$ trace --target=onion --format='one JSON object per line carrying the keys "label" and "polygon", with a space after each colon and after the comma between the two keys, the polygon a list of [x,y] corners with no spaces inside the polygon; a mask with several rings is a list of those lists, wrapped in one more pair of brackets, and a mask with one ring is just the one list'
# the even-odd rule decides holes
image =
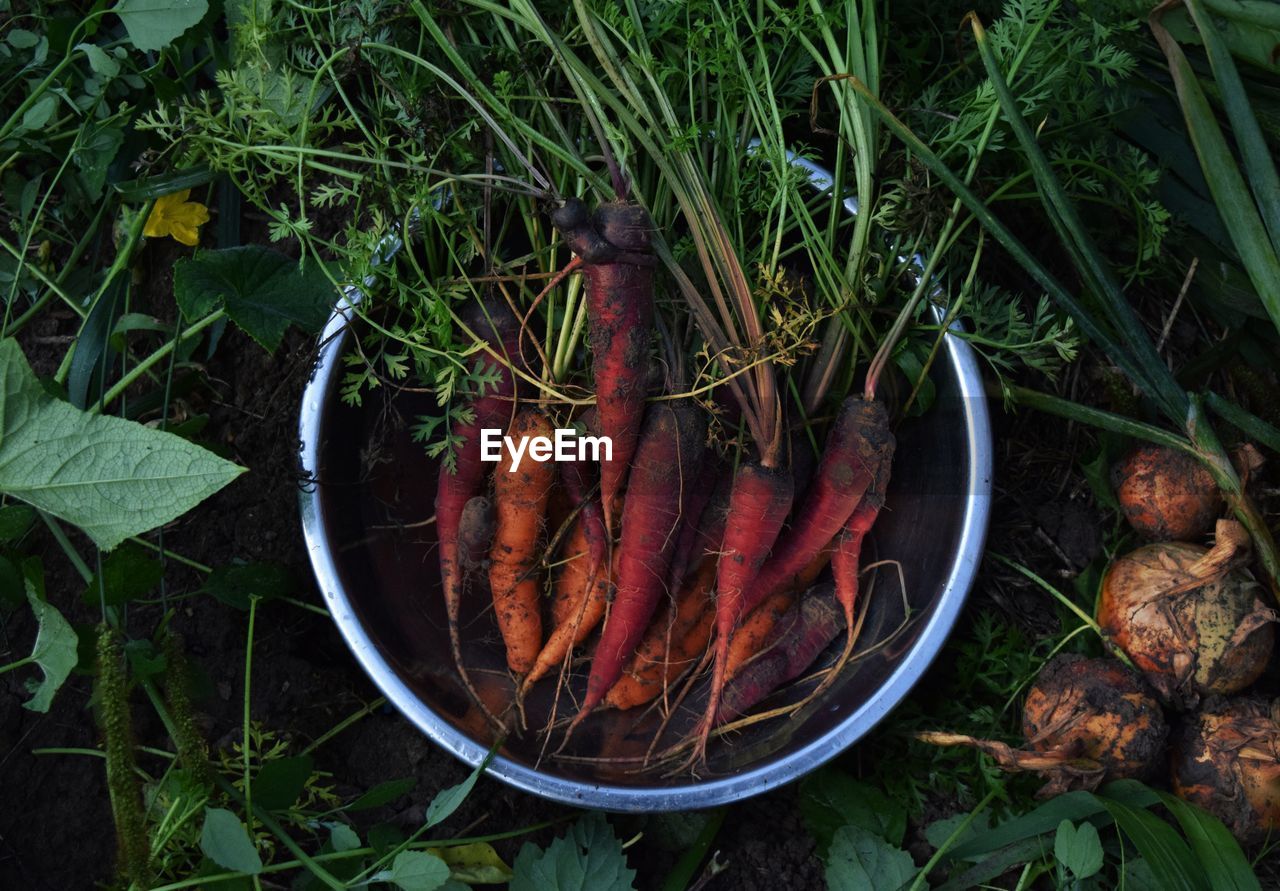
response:
{"label": "onion", "polygon": [[1241,698],[1232,701],[1218,700],[1181,729],[1175,740],[1173,759],[1173,789],[1178,796],[1203,808],[1221,819],[1241,841],[1259,841],[1270,831],[1280,830],[1280,701],[1268,702],[1255,698]]}
{"label": "onion", "polygon": [[1274,644],[1274,612],[1266,608],[1257,597],[1258,586],[1239,564],[1247,552],[1249,539],[1243,527],[1231,520],[1220,520],[1214,549],[1174,542],[1148,545],[1114,561],[1104,577],[1098,608],[1098,620],[1104,632],[1125,652],[1162,697],[1176,705],[1193,707],[1203,695],[1236,693],[1252,683],[1264,670]]}
{"label": "onion", "polygon": [[1038,794],[1046,798],[1074,788],[1091,789],[1112,779],[1150,777],[1162,762],[1168,730],[1161,706],[1140,676],[1115,659],[1062,654],[1047,663],[1028,693],[1023,716],[1023,730],[1028,749],[1015,749],[1003,743],[956,734],[938,733],[919,734],[920,739],[938,745],[965,745],[985,751],[1005,770],[1035,772],[1049,780]]}
{"label": "onion", "polygon": [[1187,453],[1161,446],[1139,445],[1112,467],[1111,480],[1124,515],[1134,529],[1147,538],[1160,541],[1177,540],[1187,541],[1201,538],[1210,532],[1223,504],[1221,494],[1212,477],[1201,463]]}

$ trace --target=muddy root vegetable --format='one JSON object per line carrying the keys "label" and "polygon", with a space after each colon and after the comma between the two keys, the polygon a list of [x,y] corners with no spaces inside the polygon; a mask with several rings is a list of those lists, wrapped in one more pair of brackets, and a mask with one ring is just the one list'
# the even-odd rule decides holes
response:
{"label": "muddy root vegetable", "polygon": [[525,690],[563,662],[573,648],[581,644],[599,624],[605,614],[613,577],[602,559],[597,562],[585,529],[592,521],[582,514],[575,521],[564,549],[564,563],[557,572],[554,589],[552,614],[553,628],[524,681]]}
{"label": "muddy root vegetable", "polygon": [[891,473],[894,444],[891,440],[880,456],[880,463],[861,501],[836,539],[831,556],[831,560],[836,597],[844,612],[848,631],[845,649],[840,662],[841,667],[850,658],[856,643],[857,624],[854,619],[860,590],[861,552],[864,539],[874,525],[885,502],[887,488]]}
{"label": "muddy root vegetable", "polygon": [[458,560],[464,574],[471,574],[485,567],[492,544],[496,523],[496,517],[492,502],[489,498],[481,495],[469,499],[464,506],[460,519],[457,538],[458,544]]}
{"label": "muddy root vegetable", "polygon": [[[523,675],[532,669],[542,648],[541,585],[536,573],[539,560],[538,542],[543,526],[550,493],[555,477],[555,464],[535,461],[526,454],[517,467],[511,450],[504,447],[501,460],[495,466],[494,493],[496,528],[490,554],[489,579],[498,624],[506,649],[508,667],[514,674]],[[512,423],[511,438],[553,437],[554,433],[550,420],[540,411],[524,408]]]}
{"label": "muddy root vegetable", "polygon": [[[854,396],[846,399],[828,435],[819,464],[803,503],[798,508],[792,525],[780,539],[771,557],[761,570],[744,603],[749,610],[775,591],[796,586],[796,576],[841,532],[880,474],[886,487],[895,444],[884,403]],[[867,515],[868,527],[878,514],[878,505]]]}
{"label": "muddy root vegetable", "polygon": [[844,616],[834,597],[832,586],[828,584],[811,589],[802,595],[798,604],[779,622],[777,634],[726,686],[715,716],[715,724],[719,726],[743,714],[779,688],[801,676],[811,667],[818,657],[844,630]]}
{"label": "muddy root vegetable", "polygon": [[644,428],[631,471],[621,519],[621,538],[617,548],[614,595],[592,663],[585,696],[569,733],[601,702],[620,676],[644,635],[666,591],[666,582],[680,524],[680,487],[691,485],[704,448],[705,420],[692,402],[682,401],[656,403],[647,411]]}
{"label": "muddy root vegetable", "polygon": [[706,744],[712,730],[726,680],[732,637],[744,617],[755,604],[748,605],[747,598],[792,506],[793,482],[786,470],[748,462],[739,468],[732,484],[717,573],[715,643],[712,685],[705,713],[695,732],[696,743],[690,757],[690,765],[705,762]]}
{"label": "muddy root vegetable", "polygon": [[605,705],[616,709],[627,709],[648,703],[663,693],[686,671],[699,661],[709,641],[714,621],[714,611],[711,595],[714,589],[716,561],[714,555],[703,558],[684,584],[673,603],[662,607],[623,674],[610,690],[605,699]]}
{"label": "muddy root vegetable", "polygon": [[1148,545],[1115,560],[1105,574],[1098,606],[1098,620],[1103,630],[1130,658],[1161,696],[1175,705],[1193,707],[1202,696],[1239,692],[1258,678],[1266,666],[1274,645],[1274,612],[1264,606],[1258,596],[1261,590],[1240,565],[1249,545],[1244,528],[1231,520],[1219,520],[1217,540],[1212,549],[1176,542]]}
{"label": "muddy root vegetable", "polygon": [[1211,531],[1223,505],[1221,494],[1208,470],[1192,456],[1168,447],[1145,444],[1135,448],[1114,465],[1111,474],[1112,484],[1124,515],[1134,529],[1148,539],[1159,541],[1190,541],[1202,538]]}
{"label": "muddy root vegetable", "polygon": [[601,204],[590,216],[581,200],[572,197],[552,215],[552,222],[578,257],[582,259],[597,411],[602,434],[612,441],[612,456],[601,465],[601,496],[607,527],[612,531],[616,502],[624,484],[639,441],[645,410],[646,380],[653,323],[654,288],[653,279],[655,262],[651,241],[653,225],[646,209],[624,201]]}
{"label": "muddy root vegetable", "polygon": [[1172,761],[1174,793],[1203,808],[1216,816],[1244,843],[1258,842],[1280,830],[1280,702],[1269,702],[1252,697],[1233,700],[1216,700],[1183,726],[1174,738]]}
{"label": "muddy root vegetable", "polygon": [[[452,657],[464,686],[474,702],[488,715],[487,709],[473,686],[462,657],[459,622],[463,592],[463,569],[459,561],[459,531],[463,512],[468,502],[483,491],[489,467],[482,459],[480,433],[483,428],[505,429],[512,413],[511,397],[518,391],[511,369],[482,353],[475,364],[498,365],[498,382],[472,402],[474,417],[470,424],[455,424],[449,432],[460,441],[455,451],[453,468],[442,462],[438,475],[435,503],[441,584],[445,605]],[[520,324],[503,302],[488,301],[471,306],[464,320],[469,328],[496,350],[510,356],[516,356]],[[498,721],[490,715],[491,723]]]}
{"label": "muddy root vegetable", "polygon": [[1005,770],[1036,772],[1048,781],[1038,794],[1046,798],[1071,789],[1093,789],[1105,781],[1125,778],[1148,779],[1162,764],[1169,730],[1160,705],[1144,680],[1118,660],[1106,658],[1091,659],[1073,654],[1062,654],[1047,662],[1029,691],[1023,712],[1023,732],[1028,748],[1018,750],[1004,743],[948,733],[920,733],[921,740],[941,746],[962,745],[976,748],[990,755]]}
{"label": "muddy root vegetable", "polygon": [[808,589],[827,566],[832,556],[832,548],[823,549],[797,576],[794,588],[788,588],[776,592],[755,608],[740,624],[731,641],[726,673],[727,680],[731,681],[752,658],[764,651],[775,636],[775,630],[783,619],[793,614],[793,606],[799,593]]}

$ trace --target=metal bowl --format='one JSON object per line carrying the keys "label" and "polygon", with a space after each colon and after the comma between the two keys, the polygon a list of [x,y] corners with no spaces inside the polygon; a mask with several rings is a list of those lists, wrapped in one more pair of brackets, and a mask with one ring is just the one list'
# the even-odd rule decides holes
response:
{"label": "metal bowl", "polygon": [[[927,669],[954,625],[974,579],[986,532],[991,496],[992,445],[987,406],[975,353],[964,340],[948,333],[932,373],[937,397],[925,415],[903,420],[887,503],[869,542],[880,565],[859,641],[863,656],[814,702],[792,717],[754,725],[716,749],[705,781],[635,771],[622,761],[549,759],[533,739],[509,741],[489,763],[488,773],[519,789],[559,802],[614,811],[645,812],[705,808],[744,799],[798,779],[857,742],[895,707]],[[350,302],[342,301],[326,327],[300,412],[301,470],[310,483],[300,495],[305,542],[325,603],[360,665],[394,706],[435,742],[469,765],[479,765],[489,752],[492,739],[459,685],[449,653],[432,526],[435,468],[408,433],[413,417],[433,411],[430,398],[407,393],[363,410],[345,406],[337,396],[351,321]],[[473,648],[465,656],[474,678],[499,678],[504,667],[490,618],[477,611],[462,617]],[[612,732],[592,735],[589,721],[574,741],[588,748],[603,738],[648,739],[643,728],[626,736],[630,712],[608,718]],[[811,163],[797,159],[817,187],[829,187],[829,174]],[[549,712],[550,697],[525,702],[530,715]]]}

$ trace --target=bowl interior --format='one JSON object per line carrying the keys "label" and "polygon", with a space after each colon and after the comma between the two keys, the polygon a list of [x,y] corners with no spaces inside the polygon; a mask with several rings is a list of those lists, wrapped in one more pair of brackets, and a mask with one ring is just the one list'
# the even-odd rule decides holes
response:
{"label": "bowl interior", "polygon": [[[972,357],[964,343],[950,336],[932,374],[937,398],[927,414],[902,420],[887,504],[864,549],[863,565],[880,564],[861,580],[866,610],[859,639],[859,656],[822,695],[793,716],[762,721],[713,742],[706,782],[643,767],[640,761],[666,717],[664,707],[597,714],[586,720],[560,757],[549,754],[560,744],[560,730],[545,747],[547,722],[572,716],[585,685],[586,665],[574,666],[558,699],[554,679],[541,682],[524,702],[526,730],[507,739],[490,770],[513,783],[559,800],[623,809],[707,805],[763,790],[812,769],[867,732],[901,697],[937,652],[967,592],[985,529],[989,487],[989,431]],[[493,744],[492,732],[461,686],[450,658],[432,518],[437,466],[411,436],[411,425],[435,409],[432,397],[408,392],[367,398],[359,409],[338,399],[344,336],[341,315],[336,317],[303,408],[303,470],[315,483],[303,496],[305,525],[318,577],[336,620],[361,661],[393,703],[437,740],[474,765]],[[511,701],[513,690],[486,590],[465,598],[463,617],[464,659],[481,694],[495,710]],[[705,685],[697,685],[671,714],[659,750],[685,732],[701,713]],[[763,702],[758,711],[801,700],[817,683],[811,679]],[[840,647],[835,645],[814,668],[833,661]]]}

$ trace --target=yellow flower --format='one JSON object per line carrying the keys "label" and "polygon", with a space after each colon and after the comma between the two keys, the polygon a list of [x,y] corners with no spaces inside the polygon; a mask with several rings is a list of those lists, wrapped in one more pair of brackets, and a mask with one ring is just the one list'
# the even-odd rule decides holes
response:
{"label": "yellow flower", "polygon": [[143,234],[148,237],[163,237],[167,235],[188,246],[197,246],[199,239],[199,227],[210,220],[209,210],[201,203],[187,201],[191,190],[188,189],[160,197],[155,203],[145,224]]}

